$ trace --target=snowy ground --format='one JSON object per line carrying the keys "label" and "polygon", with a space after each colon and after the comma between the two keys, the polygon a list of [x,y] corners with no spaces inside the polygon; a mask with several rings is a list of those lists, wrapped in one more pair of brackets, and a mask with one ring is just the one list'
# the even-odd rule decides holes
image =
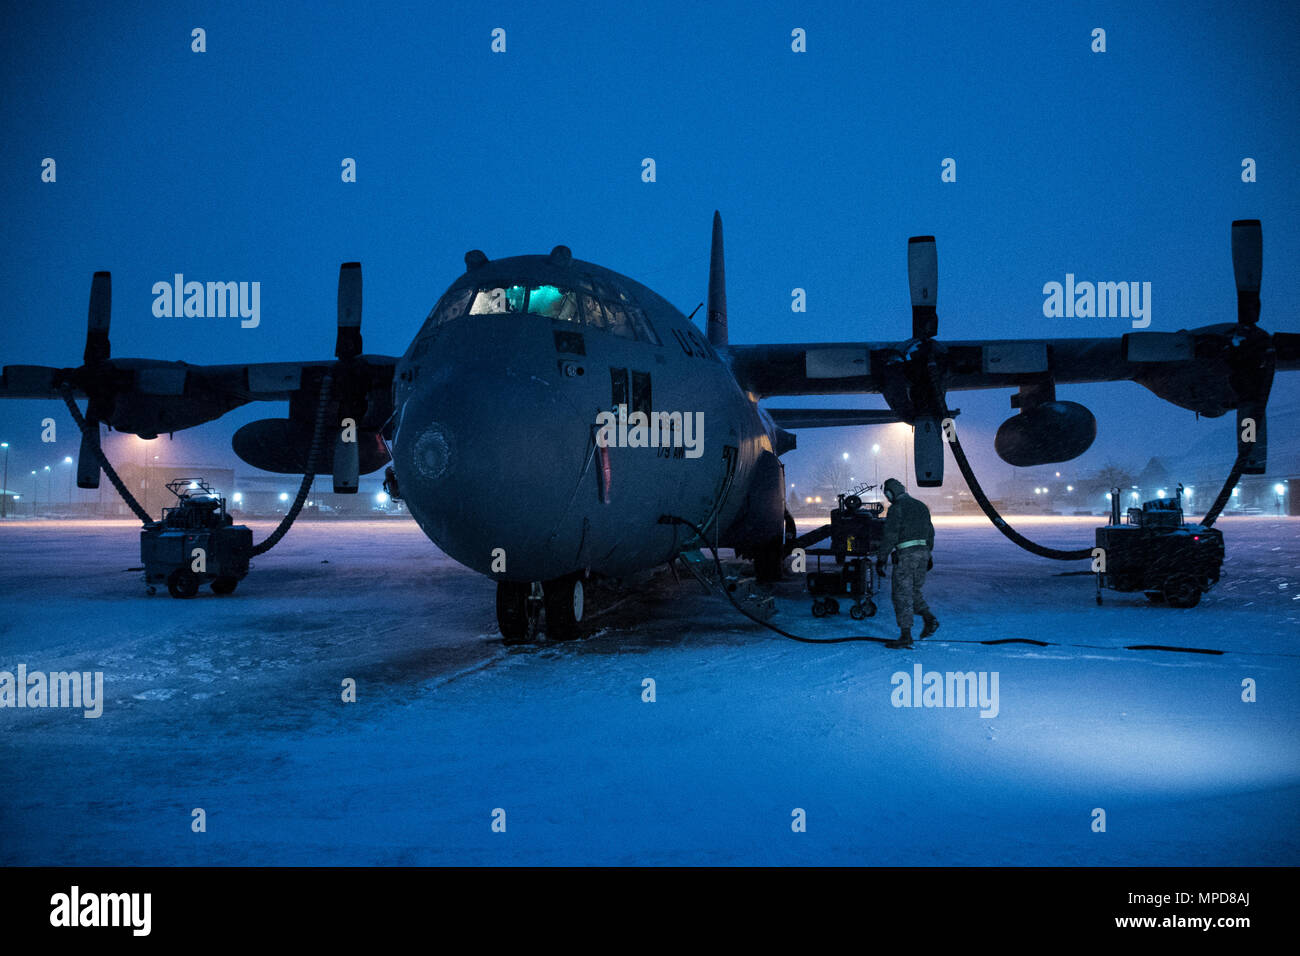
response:
{"label": "snowy ground", "polygon": [[[1224,518],[1227,577],[1194,611],[1148,606],[1141,595],[1113,595],[1096,608],[1092,579],[1017,550],[981,519],[939,519],[936,566],[926,588],[949,642],[1026,637],[1089,647],[935,643],[897,652],[873,643],[814,646],[789,642],[742,619],[721,599],[659,573],[637,590],[601,591],[594,635],[579,644],[504,649],[494,628],[493,584],[452,564],[407,521],[298,524],[231,597],[146,597],[138,580],[138,528],[123,521],[0,525],[0,670],[103,670],[108,698],[99,720],[68,710],[0,709],[0,864],[161,864],[680,863],[1297,865],[1300,861],[1300,519]],[[926,670],[999,672],[999,714],[987,720],[974,708],[894,708],[890,675],[920,662]],[[799,580],[779,589],[777,624],[804,636],[893,635],[887,600],[874,620],[813,619]],[[1090,543],[1095,518],[1018,521],[1031,537],[1062,546]],[[1134,642],[1216,648],[1222,657],[1122,650]],[[341,703],[341,681],[356,678],[358,703]],[[206,810],[207,833],[191,833],[191,809]],[[1243,678],[1257,681],[1258,702],[1241,701]],[[1093,808],[1106,810],[1106,833],[1092,832]],[[493,809],[506,810],[506,833],[492,832]],[[806,811],[807,832],[791,832],[794,809]],[[657,701],[641,701],[645,677],[656,680]]]}

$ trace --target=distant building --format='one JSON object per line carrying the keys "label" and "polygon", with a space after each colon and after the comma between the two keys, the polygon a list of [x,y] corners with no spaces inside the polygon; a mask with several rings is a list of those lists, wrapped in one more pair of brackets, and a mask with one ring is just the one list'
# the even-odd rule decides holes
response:
{"label": "distant building", "polygon": [[[1300,487],[1300,430],[1292,426],[1300,414],[1300,402],[1270,403],[1268,422],[1269,455],[1266,474],[1241,476],[1225,507],[1224,514],[1273,514],[1300,515],[1293,489]],[[1185,508],[1202,513],[1210,507],[1223,486],[1233,462],[1236,448],[1235,416],[1230,413],[1214,424],[1212,434],[1190,446],[1187,453],[1170,461],[1169,470],[1175,482],[1181,482],[1185,488]]]}
{"label": "distant building", "polygon": [[[382,488],[382,471],[369,476],[362,476],[357,494],[334,494],[332,476],[328,474],[318,475],[313,481],[301,513],[304,518],[334,516],[343,517],[376,516],[407,513],[403,503],[392,501]],[[261,472],[240,477],[235,481],[233,494],[229,496],[228,507],[234,515],[248,517],[271,517],[285,514],[293,504],[302,482],[302,475],[278,475]]]}
{"label": "distant building", "polygon": [[1048,466],[1030,469],[1015,468],[1012,477],[998,484],[996,496],[990,494],[996,509],[1011,514],[1056,514],[1099,513],[1105,509],[1107,503],[1093,501],[1086,491],[1086,481],[1064,466]]}

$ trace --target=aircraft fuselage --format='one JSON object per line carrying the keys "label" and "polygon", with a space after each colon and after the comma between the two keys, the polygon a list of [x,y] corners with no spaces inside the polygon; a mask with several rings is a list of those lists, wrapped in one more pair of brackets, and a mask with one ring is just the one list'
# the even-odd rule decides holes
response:
{"label": "aircraft fuselage", "polygon": [[[601,267],[555,254],[482,262],[451,285],[395,369],[391,453],[401,495],[424,532],[457,562],[502,581],[544,581],[583,571],[618,576],[669,561],[693,535],[686,527],[659,522],[662,515],[675,515],[707,529],[707,539],[743,549],[781,534],[783,483],[770,434],[753,400],[742,392],[725,361],[682,313],[646,287]],[[690,450],[681,441],[658,447],[603,446],[598,436],[601,413],[619,414],[620,404],[629,418],[639,412],[678,412],[703,425]]]}

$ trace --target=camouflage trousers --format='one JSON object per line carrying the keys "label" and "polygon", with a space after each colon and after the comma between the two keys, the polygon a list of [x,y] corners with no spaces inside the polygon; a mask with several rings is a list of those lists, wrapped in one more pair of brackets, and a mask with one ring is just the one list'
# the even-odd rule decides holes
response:
{"label": "camouflage trousers", "polygon": [[911,631],[914,615],[929,619],[931,613],[922,593],[930,555],[929,549],[923,546],[913,546],[897,551],[898,559],[892,568],[891,594],[899,629]]}

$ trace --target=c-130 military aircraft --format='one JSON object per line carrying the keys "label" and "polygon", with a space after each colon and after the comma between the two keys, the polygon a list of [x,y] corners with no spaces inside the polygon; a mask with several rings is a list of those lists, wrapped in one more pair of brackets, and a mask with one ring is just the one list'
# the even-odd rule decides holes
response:
{"label": "c-130 military aircraft", "polygon": [[[1012,416],[998,429],[995,446],[1003,460],[1020,467],[1070,460],[1085,452],[1096,436],[1096,419],[1084,405],[1056,399],[1056,384],[1130,380],[1178,406],[1215,418],[1235,409],[1239,420],[1254,419],[1256,441],[1237,447],[1244,473],[1263,473],[1266,461],[1265,411],[1274,371],[1300,368],[1300,335],[1259,329],[1262,235],[1259,220],[1235,221],[1230,232],[1239,308],[1236,322],[1171,333],[1132,332],[1119,337],[939,342],[935,238],[914,236],[907,245],[913,328],[907,341],[737,346],[729,343],[721,217],[714,214],[704,336],[681,311],[642,284],[555,247],[550,253],[491,260],[478,249],[465,254],[466,272],[442,295],[402,357],[362,354],[360,263],[340,266],[335,360],[208,366],[158,360],[112,358],[109,342],[111,279],[102,271],[92,281],[86,346],[80,367],[6,366],[0,384],[0,398],[84,398],[87,402],[78,469],[79,487],[98,487],[100,425],[147,438],[200,425],[252,401],[288,401],[288,417],[258,420],[239,429],[231,443],[241,459],[254,467],[284,474],[331,471],[335,491],[356,492],[359,475],[390,466],[389,482],[429,538],[455,561],[497,579],[497,620],[507,644],[530,640],[544,607],[547,637],[566,641],[581,634],[584,580],[593,575],[619,576],[670,562],[681,552],[703,546],[730,548],[753,561],[759,578],[777,579],[794,525],[785,509],[783,453],[796,446],[790,429],[899,422],[913,425],[916,482],[928,488],[942,485],[948,390],[1015,387]],[[702,446],[687,455],[675,431],[668,448],[607,441],[597,422],[658,411],[703,418]],[[881,393],[888,410],[764,409],[758,402],[771,396]],[[318,412],[332,441],[319,441]]]}

